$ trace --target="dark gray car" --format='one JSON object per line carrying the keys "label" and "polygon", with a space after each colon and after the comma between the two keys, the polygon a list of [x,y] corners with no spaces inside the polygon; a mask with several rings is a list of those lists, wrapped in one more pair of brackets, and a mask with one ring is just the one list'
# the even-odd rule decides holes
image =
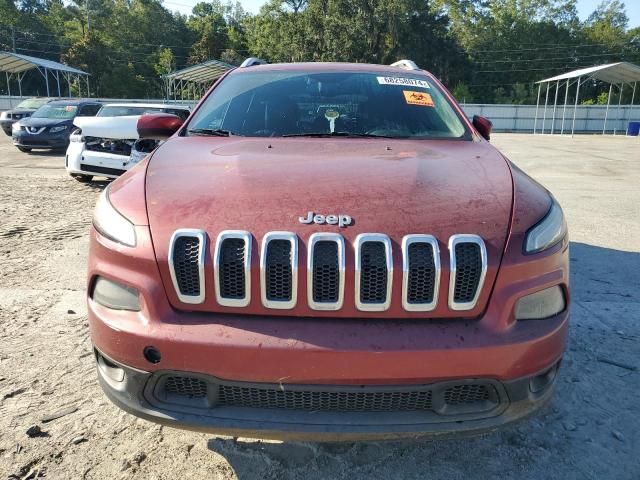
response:
{"label": "dark gray car", "polygon": [[22,101],[14,108],[0,113],[0,126],[7,136],[12,136],[12,125],[19,120],[29,117],[39,108],[50,101],[50,99],[46,97],[33,97]]}

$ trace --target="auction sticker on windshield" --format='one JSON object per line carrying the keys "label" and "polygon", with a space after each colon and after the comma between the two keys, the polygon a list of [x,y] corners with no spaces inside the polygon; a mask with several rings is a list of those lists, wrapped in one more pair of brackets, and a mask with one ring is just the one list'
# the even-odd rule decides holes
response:
{"label": "auction sticker on windshield", "polygon": [[388,85],[392,85],[409,86],[425,88],[430,88],[429,83],[423,80],[401,77],[386,77],[378,76],[377,80],[379,84]]}

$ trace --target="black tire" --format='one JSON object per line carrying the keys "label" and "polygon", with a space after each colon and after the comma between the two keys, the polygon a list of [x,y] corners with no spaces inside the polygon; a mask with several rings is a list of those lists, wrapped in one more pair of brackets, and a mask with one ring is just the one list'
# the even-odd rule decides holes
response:
{"label": "black tire", "polygon": [[70,175],[76,180],[82,183],[88,183],[92,181],[93,177],[92,175],[74,174]]}
{"label": "black tire", "polygon": [[18,150],[25,153],[30,153],[32,150],[32,148],[27,147],[17,146]]}

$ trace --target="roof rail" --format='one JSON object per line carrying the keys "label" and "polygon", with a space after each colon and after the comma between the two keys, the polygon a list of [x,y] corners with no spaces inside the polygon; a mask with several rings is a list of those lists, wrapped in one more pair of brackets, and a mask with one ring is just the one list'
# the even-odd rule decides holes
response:
{"label": "roof rail", "polygon": [[405,59],[403,59],[398,61],[391,64],[390,66],[404,69],[409,70],[420,70],[420,69],[416,64],[416,63],[411,60]]}
{"label": "roof rail", "polygon": [[268,63],[264,60],[258,58],[252,57],[248,57],[250,58],[245,59],[240,66],[240,68],[244,68],[253,66],[258,65],[266,64]]}

